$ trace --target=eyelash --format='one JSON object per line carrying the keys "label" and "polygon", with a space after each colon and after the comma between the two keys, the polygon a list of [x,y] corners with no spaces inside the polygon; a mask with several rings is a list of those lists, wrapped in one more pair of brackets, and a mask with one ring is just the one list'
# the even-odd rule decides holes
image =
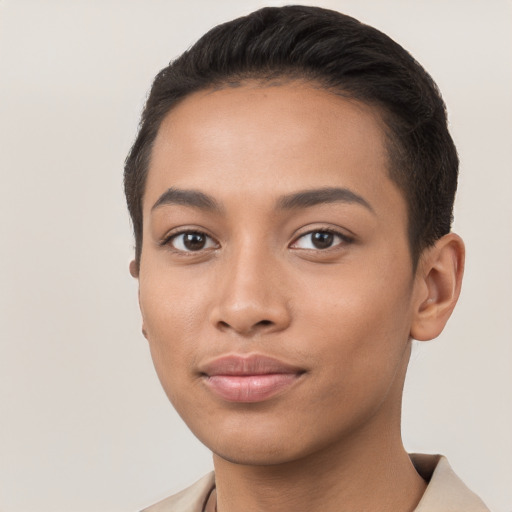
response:
{"label": "eyelash", "polygon": [[173,246],[172,242],[177,239],[181,236],[186,235],[196,235],[204,237],[207,239],[206,244],[208,244],[208,240],[218,246],[218,242],[216,242],[213,238],[203,231],[194,229],[185,229],[179,232],[175,232],[165,237],[160,243],[161,246],[168,246],[172,250],[177,253],[181,255],[191,255],[198,254],[205,250],[210,250],[215,248],[211,247],[202,248],[196,251],[192,250],[186,250],[177,248]]}
{"label": "eyelash", "polygon": [[337,230],[327,227],[320,228],[314,229],[302,234],[295,239],[290,246],[293,247],[300,240],[305,237],[312,235],[316,233],[326,233],[334,236],[340,239],[340,242],[323,249],[317,248],[296,248],[302,250],[314,251],[325,252],[331,249],[334,249],[339,246],[342,245],[350,244],[354,242],[354,238]]}
{"label": "eyelash", "polygon": [[[342,245],[350,244],[354,242],[354,238],[334,229],[327,227],[322,227],[306,232],[295,238],[289,247],[299,250],[321,252],[326,252]],[[218,243],[215,239],[203,231],[191,229],[184,229],[184,230],[170,234],[163,239],[160,243],[161,246],[167,246],[175,252],[181,255],[195,255],[200,254],[204,251],[218,248]],[[312,247],[294,247],[300,240],[316,233],[326,233],[338,238],[339,242],[324,248]],[[184,235],[198,235],[206,238],[205,244],[214,243],[217,247],[204,247],[197,250],[188,250],[175,247],[172,242]]]}

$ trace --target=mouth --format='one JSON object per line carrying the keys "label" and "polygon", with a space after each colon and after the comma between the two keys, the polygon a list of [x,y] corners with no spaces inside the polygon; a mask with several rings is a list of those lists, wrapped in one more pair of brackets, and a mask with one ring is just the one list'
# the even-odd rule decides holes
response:
{"label": "mouth", "polygon": [[248,356],[234,355],[223,356],[204,365],[201,369],[201,374],[208,389],[222,399],[230,402],[249,403],[261,402],[269,399],[293,386],[306,371],[276,359],[265,356],[252,354]]}

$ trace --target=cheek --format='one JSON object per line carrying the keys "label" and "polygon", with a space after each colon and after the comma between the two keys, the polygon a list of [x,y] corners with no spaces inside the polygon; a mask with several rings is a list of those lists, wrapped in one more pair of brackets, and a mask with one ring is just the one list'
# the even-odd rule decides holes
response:
{"label": "cheek", "polygon": [[139,282],[139,298],[142,315],[146,330],[150,334],[156,339],[164,340],[175,333],[180,333],[179,338],[186,337],[191,330],[199,325],[197,320],[202,317],[208,299],[205,287],[196,282],[191,282],[178,272],[171,272],[162,268],[162,270],[142,273]]}
{"label": "cheek", "polygon": [[304,306],[304,326],[310,325],[312,335],[317,339],[314,347],[316,356],[334,373],[340,374],[339,379],[349,382],[360,380],[370,383],[377,379],[388,379],[399,363],[409,338],[410,326],[410,313],[409,309],[411,289],[409,281],[391,284],[388,277],[369,276],[367,272],[365,280],[350,275],[342,280],[331,280],[329,285],[323,288],[323,293],[319,293],[320,287],[309,288],[317,291]]}
{"label": "cheek", "polygon": [[[313,331],[317,333],[314,349],[314,359],[310,400],[319,414],[327,414],[335,436],[340,429],[351,429],[363,423],[386,403],[390,396],[398,401],[395,391],[397,378],[404,363],[404,356],[408,343],[408,330],[405,310],[390,305],[390,301],[376,299],[353,294],[349,297],[325,303],[323,309],[324,323],[317,322]],[[319,317],[321,304],[317,304],[316,311],[311,311],[311,316]]]}
{"label": "cheek", "polygon": [[193,287],[185,290],[177,280],[162,278],[161,274],[159,280],[148,276],[140,280],[140,293],[139,298],[144,328],[148,340],[152,358],[159,378],[169,398],[173,401],[173,391],[182,379],[186,379],[190,374],[195,362],[198,340],[204,338],[200,335],[201,325],[201,318],[204,318],[204,306],[205,300],[204,293]]}

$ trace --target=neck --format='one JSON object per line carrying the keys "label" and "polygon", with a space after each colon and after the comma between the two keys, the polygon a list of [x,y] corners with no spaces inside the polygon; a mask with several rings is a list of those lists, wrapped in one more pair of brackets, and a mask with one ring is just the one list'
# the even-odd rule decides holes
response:
{"label": "neck", "polygon": [[214,455],[216,478],[218,512],[233,512],[243,510],[247,512],[297,512],[319,510],[326,512],[370,511],[389,512],[412,512],[425,491],[426,485],[414,468],[400,441],[398,448],[391,439],[387,439],[383,450],[381,433],[381,445],[378,451],[372,442],[358,446],[351,439],[350,448],[332,447],[300,460],[272,466],[250,466],[235,464]]}

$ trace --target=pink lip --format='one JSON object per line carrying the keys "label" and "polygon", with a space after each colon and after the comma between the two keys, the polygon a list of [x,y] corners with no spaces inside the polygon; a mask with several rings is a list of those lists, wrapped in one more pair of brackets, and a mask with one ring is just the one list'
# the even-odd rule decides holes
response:
{"label": "pink lip", "polygon": [[242,356],[238,355],[230,355],[216,359],[204,365],[201,369],[206,384],[211,391],[226,401],[248,403],[264,401],[287,389],[297,381],[305,371],[270,357],[259,355]]}

